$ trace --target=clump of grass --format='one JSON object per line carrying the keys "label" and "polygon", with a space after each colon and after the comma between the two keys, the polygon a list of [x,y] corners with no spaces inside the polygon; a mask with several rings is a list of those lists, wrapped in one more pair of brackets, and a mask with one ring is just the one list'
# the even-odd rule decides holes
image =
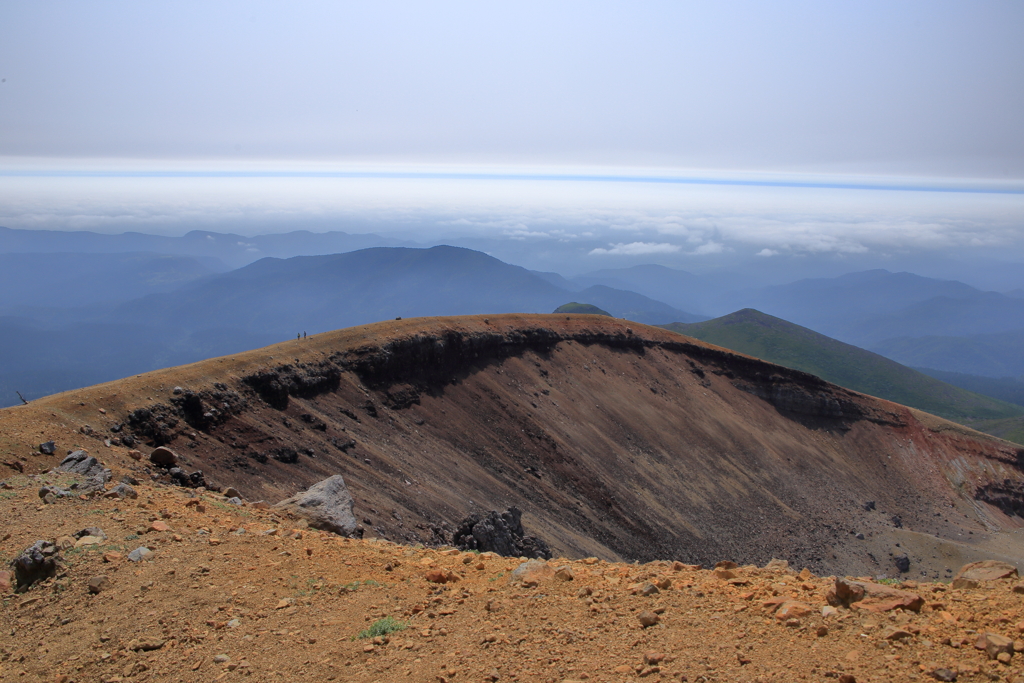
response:
{"label": "clump of grass", "polygon": [[407,622],[399,621],[390,616],[387,616],[374,622],[369,628],[362,631],[358,634],[357,639],[364,639],[387,635],[399,631],[404,630],[407,626]]}

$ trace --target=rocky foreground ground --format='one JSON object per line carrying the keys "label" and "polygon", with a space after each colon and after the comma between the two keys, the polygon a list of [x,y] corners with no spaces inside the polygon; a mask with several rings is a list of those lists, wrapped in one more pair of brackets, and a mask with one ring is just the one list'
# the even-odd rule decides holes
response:
{"label": "rocky foreground ground", "polygon": [[42,563],[52,560],[53,575],[18,588],[18,574],[0,573],[0,681],[292,681],[632,681],[898,681],[903,680],[1024,681],[1024,615],[1024,593],[1013,569],[996,563],[951,583],[876,584],[867,579],[820,577],[777,561],[766,567],[729,565],[706,569],[667,560],[642,564],[610,563],[595,559],[534,561],[443,548],[410,547],[374,539],[351,539],[308,528],[299,516],[202,490],[143,484],[116,494],[39,497],[68,485],[67,473],[13,476],[0,485],[0,556],[10,561],[38,541]]}

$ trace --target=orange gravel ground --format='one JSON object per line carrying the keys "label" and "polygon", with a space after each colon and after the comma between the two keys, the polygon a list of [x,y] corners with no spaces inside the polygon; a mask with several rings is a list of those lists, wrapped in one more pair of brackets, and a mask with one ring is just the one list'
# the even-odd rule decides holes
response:
{"label": "orange gravel ground", "polygon": [[[43,482],[67,482],[67,475],[12,476],[0,494],[0,553],[6,562],[38,539],[56,540],[86,527],[99,527],[109,536],[105,544],[62,550],[63,570],[22,594],[4,590],[0,612],[0,681],[432,681],[680,681],[882,681],[931,680],[934,669],[947,668],[962,681],[1024,680],[1024,654],[999,663],[973,647],[977,634],[991,632],[1014,638],[1024,629],[1024,595],[1012,591],[1015,580],[994,581],[972,590],[955,590],[945,583],[903,583],[926,600],[921,612],[876,613],[843,607],[827,618],[821,614],[834,579],[791,571],[742,566],[734,577],[665,560],[641,565],[588,560],[551,560],[551,567],[569,566],[573,579],[545,578],[532,588],[509,580],[520,559],[399,545],[374,539],[351,540],[306,528],[302,521],[256,505],[231,506],[218,494],[142,484],[137,500],[66,498],[45,506],[36,495]],[[772,612],[778,596],[793,596],[812,607],[810,615],[780,621]],[[408,625],[386,638],[358,638],[360,632],[386,616]],[[123,557],[142,544],[154,550],[151,560],[133,564]],[[659,624],[644,629],[636,617],[644,610],[659,613]],[[425,580],[431,569],[456,579],[442,585]],[[99,575],[109,580],[98,594],[89,593],[88,582]],[[647,597],[639,591],[648,581],[666,587]]]}

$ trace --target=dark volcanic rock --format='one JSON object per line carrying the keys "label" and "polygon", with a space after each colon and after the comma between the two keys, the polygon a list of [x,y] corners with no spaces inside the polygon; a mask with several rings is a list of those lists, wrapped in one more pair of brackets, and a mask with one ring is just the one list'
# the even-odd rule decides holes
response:
{"label": "dark volcanic rock", "polygon": [[55,470],[84,476],[87,480],[80,484],[74,484],[70,487],[77,493],[89,493],[103,490],[106,483],[112,479],[112,471],[106,468],[94,457],[90,456],[83,450],[78,450],[68,455]]}
{"label": "dark volcanic rock", "polygon": [[44,540],[39,540],[20,554],[11,564],[15,573],[17,592],[23,592],[36,582],[54,576],[60,565],[59,550],[54,543]]}
{"label": "dark volcanic rock", "polygon": [[173,484],[181,487],[190,488],[197,488],[207,486],[203,472],[198,470],[190,474],[178,467],[172,467],[169,471],[169,475]]}
{"label": "dark volcanic rock", "polygon": [[56,448],[55,442],[51,440],[40,444],[38,446],[40,453],[47,455],[54,455]]}
{"label": "dark volcanic rock", "polygon": [[491,511],[484,517],[472,514],[462,521],[453,535],[453,545],[463,550],[491,551],[506,557],[527,557],[549,559],[553,556],[546,543],[541,539],[531,536],[526,536],[521,521],[521,511],[514,506],[503,512]]}
{"label": "dark volcanic rock", "polygon": [[104,469],[103,467],[95,457],[89,456],[87,452],[83,450],[79,450],[71,453],[56,467],[58,471],[81,475],[89,477],[101,475]]}

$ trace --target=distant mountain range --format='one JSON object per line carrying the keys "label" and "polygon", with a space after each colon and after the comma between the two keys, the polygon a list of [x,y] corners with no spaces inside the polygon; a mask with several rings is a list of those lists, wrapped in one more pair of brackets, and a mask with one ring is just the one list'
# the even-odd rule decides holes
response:
{"label": "distant mountain range", "polygon": [[805,371],[844,387],[913,407],[966,424],[975,424],[982,420],[1022,419],[1024,407],[975,393],[946,383],[871,352],[830,338],[803,327],[752,309],[746,309],[720,318],[693,324],[670,324],[663,327],[698,339],[795,369]]}
{"label": "distant mountain range", "polygon": [[927,335],[959,335],[1002,332],[1024,329],[1024,300],[993,292],[983,292],[960,282],[939,280],[906,273],[892,273],[882,270],[872,270],[832,278],[802,280],[789,284],[736,295],[737,302],[742,301],[744,307],[752,307],[849,343],[872,349],[886,340],[899,337],[919,337]]}
{"label": "distant mountain range", "polygon": [[[119,276],[126,292],[153,293],[114,305],[72,308],[76,295],[88,301],[108,295],[65,292],[67,284],[50,289],[51,308],[42,307],[43,289],[14,315],[0,318],[0,352],[7,361],[0,370],[0,395],[5,406],[17,402],[16,390],[29,398],[96,383],[144,371],[247,350],[307,333],[311,334],[398,317],[437,316],[482,313],[546,313],[579,297],[615,316],[649,324],[703,319],[639,294],[596,285],[576,293],[560,288],[520,267],[507,264],[485,254],[463,248],[440,246],[427,249],[384,247],[331,255],[264,259],[227,273],[212,273],[193,258],[182,260],[176,272],[162,257],[83,256],[83,269],[108,263],[113,267],[92,275],[92,292],[116,289],[113,284]],[[158,292],[172,276],[188,283],[169,292]],[[146,280],[146,266],[153,268],[153,282],[145,286],[137,284]]]}
{"label": "distant mountain range", "polygon": [[[15,400],[14,389],[32,396],[272,343],[303,331],[312,333],[395,317],[508,312],[549,312],[570,301],[594,306],[615,316],[653,324],[696,322],[729,311],[752,308],[932,374],[946,372],[993,378],[1024,376],[1024,291],[984,292],[961,282],[876,269],[755,289],[743,284],[753,281],[742,272],[695,273],[653,264],[601,269],[567,278],[558,273],[529,271],[476,250],[450,246],[424,247],[373,234],[295,232],[252,237],[196,230],[180,237],[128,233],[118,234],[0,229],[0,351],[8,362],[0,369],[0,405]],[[1003,397],[1012,388],[971,380],[981,393]]]}
{"label": "distant mountain range", "polygon": [[959,336],[939,336],[901,337],[886,340],[873,347],[875,351],[910,366],[940,369],[944,371],[995,378],[1024,377],[1024,328],[1005,332]]}
{"label": "distant mountain range", "polygon": [[240,267],[265,257],[286,258],[299,255],[337,253],[377,246],[403,246],[411,243],[374,234],[353,234],[337,231],[319,233],[298,231],[249,237],[235,234],[193,230],[182,236],[168,236],[131,232],[116,234],[106,234],[83,231],[20,230],[0,227],[0,254],[52,253],[57,252],[85,254],[113,254],[129,252],[142,252],[217,259],[226,265],[223,269]]}

